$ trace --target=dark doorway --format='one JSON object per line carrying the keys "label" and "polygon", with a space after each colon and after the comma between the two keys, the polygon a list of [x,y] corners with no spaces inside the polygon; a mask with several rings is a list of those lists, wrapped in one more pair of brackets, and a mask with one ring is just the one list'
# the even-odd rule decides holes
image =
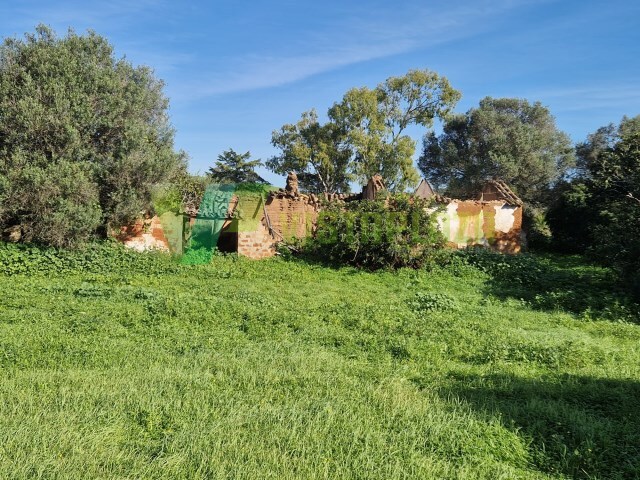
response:
{"label": "dark doorway", "polygon": [[232,220],[223,228],[218,239],[217,247],[220,252],[227,253],[233,253],[238,251],[238,220]]}

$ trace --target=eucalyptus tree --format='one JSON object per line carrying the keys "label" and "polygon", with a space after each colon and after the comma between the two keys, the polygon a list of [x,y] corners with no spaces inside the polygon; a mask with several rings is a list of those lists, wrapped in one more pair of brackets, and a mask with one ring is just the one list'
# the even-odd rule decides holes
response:
{"label": "eucalyptus tree", "polygon": [[391,77],[373,89],[366,87],[350,89],[344,96],[341,102],[334,104],[329,111],[329,117],[346,135],[347,143],[352,152],[351,170],[358,180],[364,184],[374,174],[378,173],[382,175],[388,188],[392,190],[400,190],[416,184],[419,177],[413,159],[417,144],[407,133],[407,128],[414,124],[428,129],[432,127],[435,119],[446,119],[462,95],[451,86],[448,80],[429,70],[412,70],[403,76]]}
{"label": "eucalyptus tree", "polygon": [[276,173],[283,175],[291,171],[296,172],[300,186],[303,190],[314,193],[326,193],[345,192],[349,190],[349,181],[353,178],[349,172],[349,164],[351,156],[351,152],[347,145],[344,133],[335,123],[329,122],[321,124],[314,109],[303,113],[300,120],[294,124],[286,124],[272,134],[272,145],[279,149],[280,153],[266,162],[267,167]]}

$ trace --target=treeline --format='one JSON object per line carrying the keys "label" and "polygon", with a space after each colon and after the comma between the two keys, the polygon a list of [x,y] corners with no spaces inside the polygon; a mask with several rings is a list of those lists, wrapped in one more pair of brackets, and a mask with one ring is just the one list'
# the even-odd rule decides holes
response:
{"label": "treeline", "polygon": [[546,215],[551,232],[551,247],[562,252],[585,253],[603,263],[618,269],[636,297],[640,299],[640,115],[633,118],[623,118],[619,125],[610,124],[599,129],[576,147],[578,162],[572,176],[558,183],[554,189],[554,195]]}
{"label": "treeline", "polygon": [[424,137],[419,166],[425,177],[447,194],[461,197],[472,195],[487,177],[498,177],[506,181],[525,202],[525,226],[531,248],[585,254],[591,258],[616,269],[636,296],[640,299],[640,116],[622,119],[618,125],[611,124],[600,128],[581,143],[572,145],[567,135],[558,129],[549,110],[538,102],[531,104],[525,100],[484,98],[478,108],[470,109],[467,113],[446,118],[441,136],[430,133]]}
{"label": "treeline", "polygon": [[[604,126],[576,147],[557,126],[551,113],[542,103],[510,98],[486,98],[463,115],[453,111],[461,95],[445,78],[430,70],[412,70],[404,75],[387,79],[374,88],[353,88],[327,110],[324,122],[313,109],[303,113],[298,122],[284,125],[272,133],[271,142],[278,152],[263,164],[277,174],[296,171],[302,191],[321,193],[347,192],[353,183],[363,183],[374,174],[382,174],[389,190],[395,193],[411,190],[423,175],[442,193],[459,198],[475,194],[485,179],[499,176],[526,202],[526,227],[532,247],[587,254],[617,269],[631,285],[639,286],[640,252],[640,117],[624,118],[619,125]],[[185,153],[175,151],[163,84],[150,70],[116,58],[108,41],[95,33],[58,35],[41,25],[33,35],[5,39],[0,50],[0,231],[4,239],[58,246],[71,246],[108,233],[154,209],[196,208],[207,179],[222,182],[265,182],[254,170],[263,163],[231,149],[220,154],[205,178],[188,174]],[[417,140],[407,134],[411,126],[425,129],[420,153]],[[435,120],[442,121],[443,131],[437,136],[432,129]],[[160,187],[164,194],[153,198]]]}

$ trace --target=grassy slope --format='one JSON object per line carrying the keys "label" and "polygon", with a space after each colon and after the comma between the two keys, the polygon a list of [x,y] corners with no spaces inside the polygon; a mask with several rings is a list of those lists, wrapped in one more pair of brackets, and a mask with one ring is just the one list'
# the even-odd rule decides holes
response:
{"label": "grassy slope", "polygon": [[[375,274],[279,261],[252,262],[218,257],[211,266],[183,267],[178,275],[67,274],[53,277],[0,276],[0,478],[572,478],[638,478],[640,474],[640,326],[617,321],[615,308],[602,319],[585,304],[573,305],[574,314],[552,310],[561,293],[536,295],[536,291],[492,279],[464,265],[439,273],[405,271]],[[603,272],[569,261],[558,272],[577,272],[577,292]],[[426,303],[415,302],[425,292],[445,293],[449,297],[427,297]]]}

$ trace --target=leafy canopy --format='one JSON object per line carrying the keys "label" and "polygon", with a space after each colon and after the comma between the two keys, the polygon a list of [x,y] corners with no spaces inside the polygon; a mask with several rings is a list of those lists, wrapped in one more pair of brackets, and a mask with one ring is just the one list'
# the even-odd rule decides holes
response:
{"label": "leafy canopy", "polygon": [[315,109],[303,113],[301,119],[295,124],[285,124],[280,130],[272,132],[272,145],[280,150],[280,154],[273,157],[267,161],[266,166],[276,173],[283,175],[293,171],[297,173],[299,184],[302,189],[314,193],[348,192],[349,188],[349,182],[352,178],[348,171],[351,152],[345,145],[345,137],[343,132],[333,123],[320,124]]}
{"label": "leafy canopy", "polygon": [[615,267],[625,281],[625,285],[640,300],[640,115],[633,118],[623,118],[619,125],[610,124],[600,128],[576,147],[578,168],[570,180],[559,185],[556,191],[557,197],[547,213],[547,218],[553,234],[553,245],[557,250],[581,253],[586,253],[603,264]]}
{"label": "leafy canopy", "polygon": [[302,187],[309,191],[322,192],[348,191],[349,182],[355,179],[365,185],[369,178],[378,173],[382,175],[388,188],[399,191],[418,182],[418,175],[413,163],[416,142],[404,133],[411,124],[431,128],[434,118],[445,118],[460,98],[460,93],[451,87],[447,79],[427,70],[411,70],[405,76],[389,78],[372,90],[366,87],[350,89],[344,96],[341,102],[334,104],[328,111],[329,122],[321,124],[315,111],[304,112],[299,123],[285,125],[278,131],[273,132],[272,144],[282,152],[267,162],[267,167],[279,174],[295,171]]}
{"label": "leafy canopy", "polygon": [[109,227],[118,227],[132,220],[149,207],[152,187],[163,181],[179,166],[184,164],[184,156],[173,150],[174,133],[167,116],[168,102],[162,91],[163,85],[148,67],[135,67],[123,59],[116,60],[109,41],[93,32],[80,36],[71,31],[61,39],[50,29],[40,25],[34,34],[28,34],[23,38],[6,38],[0,49],[0,232],[9,229],[20,239],[58,246],[70,245],[89,238],[99,230],[106,232]]}
{"label": "leafy canopy", "polygon": [[346,134],[347,142],[353,154],[351,169],[360,182],[364,183],[377,172],[382,175],[389,189],[400,191],[409,186],[414,186],[418,179],[418,174],[413,164],[413,156],[415,152],[415,141],[404,132],[411,124],[430,128],[435,118],[445,119],[462,95],[451,87],[446,78],[428,70],[412,70],[402,77],[391,77],[372,90],[366,87],[350,89],[344,96],[341,102],[334,104],[329,111],[329,116]]}
{"label": "leafy canopy", "polygon": [[239,154],[232,149],[228,149],[218,156],[215,166],[210,168],[207,175],[214,181],[220,183],[241,183],[245,182],[262,183],[266,181],[260,177],[255,171],[257,167],[262,165],[261,160],[250,160],[251,156],[249,151],[243,154]]}
{"label": "leafy canopy", "polygon": [[590,250],[606,264],[615,266],[634,283],[638,297],[640,296],[640,115],[633,118],[623,118],[617,128],[611,125],[600,129],[578,148],[580,164],[585,169],[592,197],[590,203],[596,209],[592,234],[593,244]]}
{"label": "leafy canopy", "polygon": [[593,134],[589,136],[587,141],[577,146],[578,162],[581,171],[588,177],[595,187],[607,193],[608,197],[615,200],[628,199],[632,205],[640,205],[640,115],[632,118],[623,118],[619,126],[610,125],[600,128]]}
{"label": "leafy canopy", "polygon": [[419,160],[419,168],[434,185],[445,188],[450,195],[467,196],[477,193],[487,178],[498,177],[507,182],[521,198],[530,204],[543,204],[548,202],[552,186],[563,177],[574,164],[574,151],[568,136],[556,127],[555,122],[548,109],[538,102],[531,104],[526,100],[509,98],[494,99],[486,96],[480,103],[479,107],[470,109],[466,114],[452,116],[445,121],[442,135],[428,134],[424,139],[422,153]]}

